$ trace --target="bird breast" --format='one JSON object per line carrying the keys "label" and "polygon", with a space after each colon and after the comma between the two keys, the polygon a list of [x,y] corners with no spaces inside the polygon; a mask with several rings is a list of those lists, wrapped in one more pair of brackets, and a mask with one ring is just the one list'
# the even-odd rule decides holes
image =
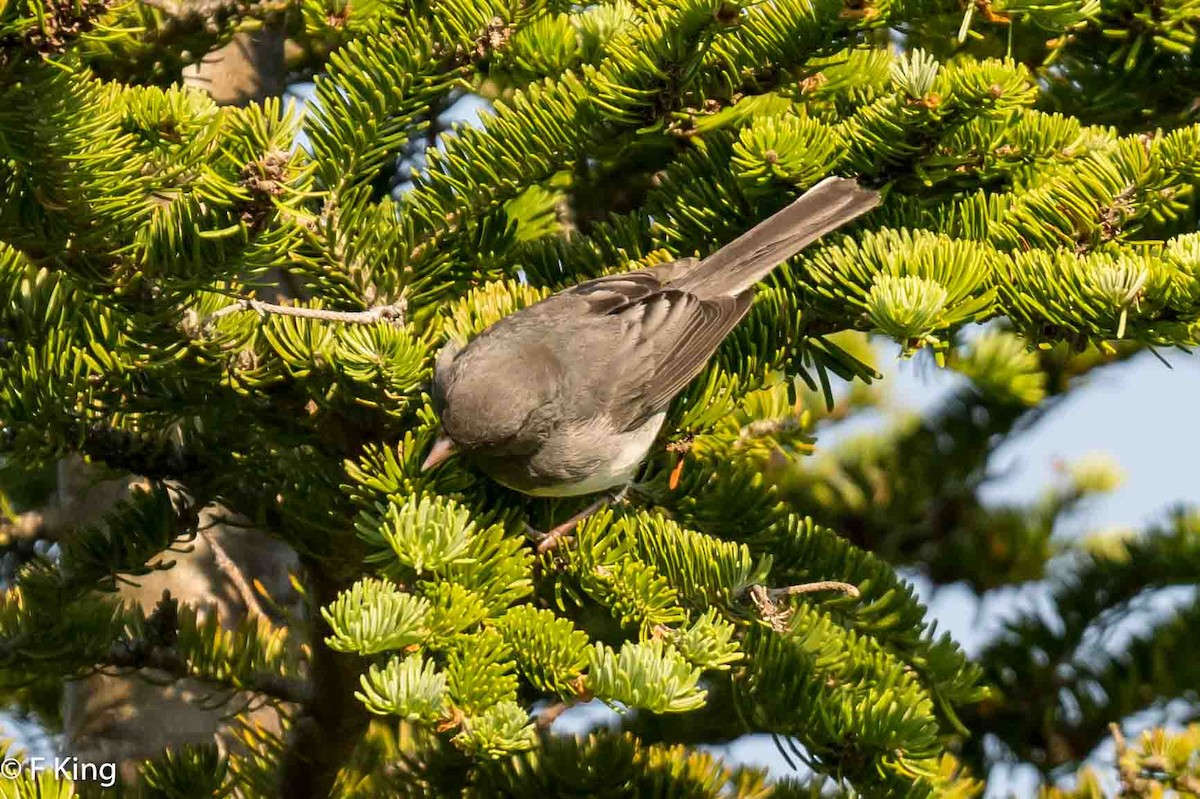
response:
{"label": "bird breast", "polygon": [[534,468],[540,463],[561,465],[576,458],[575,467],[583,465],[577,460],[582,453],[587,453],[589,462],[585,474],[578,468],[563,482],[525,490],[532,495],[551,497],[575,496],[599,492],[626,485],[632,482],[649,451],[664,421],[665,412],[659,412],[650,417],[640,427],[627,431],[612,431],[607,416],[602,416],[586,424],[559,431],[551,438],[533,460]]}

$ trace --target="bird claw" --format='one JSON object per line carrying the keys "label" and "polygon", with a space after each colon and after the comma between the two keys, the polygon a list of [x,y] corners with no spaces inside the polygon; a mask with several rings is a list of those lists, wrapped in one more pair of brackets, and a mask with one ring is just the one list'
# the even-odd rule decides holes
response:
{"label": "bird claw", "polygon": [[575,529],[578,524],[608,505],[625,501],[628,485],[618,491],[605,495],[562,523],[544,532],[540,531],[525,522],[524,529],[525,535],[535,543],[537,553],[542,554],[553,550],[566,535]]}
{"label": "bird claw", "polygon": [[558,525],[545,533],[541,533],[541,537],[537,541],[535,550],[539,555],[550,551],[557,547],[561,539],[565,537],[569,539],[566,534],[575,528],[582,518],[573,517],[562,524]]}
{"label": "bird claw", "polygon": [[574,516],[567,521],[545,532],[538,530],[527,523],[524,524],[524,534],[536,545],[535,549],[538,554],[542,554],[555,548],[563,537],[574,528],[581,519]]}

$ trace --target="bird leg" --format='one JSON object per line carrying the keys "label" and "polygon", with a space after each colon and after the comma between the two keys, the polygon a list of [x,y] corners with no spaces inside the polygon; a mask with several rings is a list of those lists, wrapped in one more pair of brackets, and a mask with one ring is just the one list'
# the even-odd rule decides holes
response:
{"label": "bird leg", "polygon": [[629,486],[625,486],[618,491],[603,496],[566,520],[562,523],[543,533],[526,524],[526,534],[536,542],[536,553],[542,554],[555,548],[564,535],[574,530],[578,523],[611,504],[623,501]]}

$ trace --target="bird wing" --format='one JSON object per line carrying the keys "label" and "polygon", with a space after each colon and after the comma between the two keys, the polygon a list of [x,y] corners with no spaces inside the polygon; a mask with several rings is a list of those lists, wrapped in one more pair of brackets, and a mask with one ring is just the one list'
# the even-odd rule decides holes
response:
{"label": "bird wing", "polygon": [[753,300],[753,292],[703,299],[689,292],[666,285],[663,278],[671,279],[679,270],[657,268],[602,277],[569,289],[567,293],[587,301],[587,315],[609,317],[619,321],[618,336],[612,343],[611,362],[619,372],[599,375],[612,390],[605,392],[611,399],[610,411],[616,419],[636,419],[639,424],[647,416],[662,410],[703,368],[722,341],[747,312]]}

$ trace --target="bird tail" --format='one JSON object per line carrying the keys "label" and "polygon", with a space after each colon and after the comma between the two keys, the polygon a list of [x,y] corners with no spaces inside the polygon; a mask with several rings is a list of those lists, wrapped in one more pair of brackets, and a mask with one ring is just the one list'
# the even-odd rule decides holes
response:
{"label": "bird tail", "polygon": [[776,267],[815,240],[876,207],[880,201],[879,192],[860,186],[856,180],[828,176],[789,205],[706,258],[671,285],[702,296],[735,296],[752,287]]}

